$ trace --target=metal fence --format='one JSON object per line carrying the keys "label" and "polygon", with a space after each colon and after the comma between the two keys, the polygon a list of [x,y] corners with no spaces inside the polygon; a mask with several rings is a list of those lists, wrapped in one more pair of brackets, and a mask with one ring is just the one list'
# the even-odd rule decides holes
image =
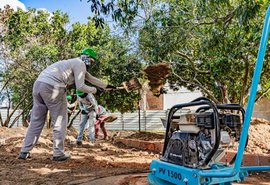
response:
{"label": "metal fence", "polygon": [[[106,124],[106,128],[109,130],[138,130],[145,131],[158,130],[162,131],[165,130],[161,121],[161,118],[166,119],[168,111],[164,110],[143,110],[145,111],[140,111],[140,115],[139,117],[139,112],[126,113],[122,114],[118,112],[114,113],[110,113],[118,118],[114,122]],[[81,120],[81,116],[79,114],[74,121],[72,125],[76,128],[78,128]],[[3,121],[6,120],[7,114],[7,110],[5,109],[0,109]],[[18,109],[12,117],[10,123],[14,120],[16,116],[20,114],[21,111],[19,110]],[[14,127],[23,125],[22,124],[22,118],[21,118],[15,123]],[[183,110],[180,112],[185,112],[189,110]]]}
{"label": "metal fence", "polygon": [[154,130],[163,130],[164,128],[161,121],[161,118],[166,118],[167,112],[162,110],[158,111],[152,110],[148,110],[146,111],[140,111],[140,115],[139,117],[139,112],[127,113],[123,114],[117,113],[112,114],[116,116],[117,116],[118,119],[112,123],[109,123],[105,126],[110,130],[139,130],[139,127],[141,131]]}

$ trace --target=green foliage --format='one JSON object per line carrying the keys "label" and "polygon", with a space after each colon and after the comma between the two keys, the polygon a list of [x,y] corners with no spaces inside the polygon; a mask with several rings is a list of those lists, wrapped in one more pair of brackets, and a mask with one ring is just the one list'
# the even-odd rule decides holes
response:
{"label": "green foliage", "polygon": [[[32,88],[35,80],[39,74],[44,68],[53,63],[60,60],[78,56],[84,48],[91,47],[97,51],[98,57],[96,64],[89,72],[93,75],[98,77],[109,83],[117,86],[121,85],[122,80],[128,80],[135,73],[140,70],[140,66],[134,56],[128,53],[128,43],[123,43],[121,38],[111,37],[109,33],[110,31],[108,26],[104,24],[104,29],[94,27],[95,23],[90,20],[87,24],[74,23],[70,30],[66,29],[69,22],[68,14],[58,11],[54,12],[52,17],[45,11],[39,11],[32,9],[26,12],[19,10],[15,12],[9,9],[5,9],[0,12],[1,17],[0,24],[0,29],[3,30],[0,37],[1,47],[1,52],[0,57],[5,63],[1,75],[3,78],[3,83],[6,84],[5,88],[10,92],[12,103],[27,112],[32,103]],[[124,112],[134,110],[138,97],[138,93],[114,92],[110,93],[105,93],[102,97],[98,98],[101,104],[113,111],[119,111]]]}
{"label": "green foliage", "polygon": [[99,27],[104,28],[105,24],[105,19],[109,14],[111,17],[113,21],[118,22],[123,26],[127,26],[126,25],[130,26],[138,14],[140,5],[140,1],[130,0],[117,0],[119,1],[112,0],[104,2],[103,0],[87,0],[88,3],[90,3],[91,10],[95,15],[93,18],[96,27]]}
{"label": "green foliage", "polygon": [[[95,13],[94,21],[90,18],[87,24],[74,23],[71,27],[68,27],[69,19],[67,14],[60,11],[54,12],[51,18],[48,12],[32,9],[27,12],[19,11],[15,12],[10,9],[1,10],[0,32],[0,57],[5,62],[1,74],[5,87],[10,93],[13,103],[26,110],[32,104],[31,91],[34,81],[40,72],[47,66],[56,61],[78,56],[84,47],[91,47],[97,51],[98,59],[95,64],[91,66],[90,73],[115,86],[121,86],[122,82],[128,80],[132,77],[140,75],[141,63],[147,64],[151,63],[167,62],[171,64],[173,73],[169,80],[171,87],[175,89],[183,86],[191,90],[199,89],[204,94],[216,102],[231,102],[244,104],[247,98],[257,54],[265,13],[270,1],[244,0],[231,1],[227,0],[200,0],[190,1],[186,0],[154,1],[144,2],[131,0],[125,1],[99,1],[89,0],[91,11]],[[136,109],[139,93],[135,92],[116,91],[103,93],[101,97],[97,97],[98,101],[112,111],[118,110],[122,113]],[[118,37],[110,35],[110,30],[108,25],[103,22],[106,15],[111,15],[113,20],[119,23],[124,28],[139,29],[138,35],[139,47],[131,47],[131,41],[122,35]],[[257,99],[265,95],[270,91],[269,68],[270,51],[267,50],[260,83],[262,89],[258,93]]]}
{"label": "green foliage", "polygon": [[[104,78],[104,80],[111,84],[115,86],[121,86],[122,82],[130,80],[134,76],[138,77],[141,69],[141,63],[134,54],[129,54],[126,46],[121,42],[122,38],[111,38],[107,45],[107,46],[101,48],[98,52],[100,56],[103,60],[103,62],[97,61],[92,67],[90,71],[96,71],[96,75]],[[101,105],[106,105],[112,112],[117,110],[123,113],[128,110],[130,111],[135,110],[137,106],[137,102],[140,98],[138,92],[131,92],[127,93],[124,89],[120,91],[111,91],[103,93],[101,97],[97,97],[97,98]],[[111,75],[105,75],[109,73]]]}
{"label": "green foliage", "polygon": [[[202,0],[192,1],[183,0],[179,1],[170,0],[163,3],[159,3],[162,7],[153,10],[152,19],[145,22],[143,29],[140,30],[140,48],[146,61],[153,63],[164,61],[170,62],[173,69],[173,74],[169,80],[172,88],[176,88],[183,86],[191,90],[199,89],[204,94],[217,102],[231,102],[244,104],[247,98],[258,50],[264,18],[269,2],[251,0],[247,1],[241,0],[232,2],[227,0],[219,1],[206,1]],[[269,91],[269,63],[270,51],[268,50],[266,54],[261,83],[264,92]],[[153,4],[154,8],[159,4]],[[264,93],[259,93],[258,97]]]}

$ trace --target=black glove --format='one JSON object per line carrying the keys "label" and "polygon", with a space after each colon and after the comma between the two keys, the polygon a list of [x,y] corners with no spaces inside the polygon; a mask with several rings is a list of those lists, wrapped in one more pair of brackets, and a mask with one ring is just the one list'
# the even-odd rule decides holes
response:
{"label": "black glove", "polygon": [[163,87],[161,87],[159,92],[155,93],[154,92],[154,96],[158,97],[162,94],[167,94],[167,92],[168,90]]}
{"label": "black glove", "polygon": [[82,110],[81,113],[84,114],[89,114],[84,110]]}
{"label": "black glove", "polygon": [[101,95],[105,90],[103,88],[97,87],[96,86],[97,93],[96,91],[96,95]]}
{"label": "black glove", "polygon": [[112,85],[109,85],[109,83],[106,87],[106,88],[111,89],[116,89],[116,87]]}
{"label": "black glove", "polygon": [[160,94],[167,94],[168,90],[163,87],[161,87],[160,92]]}

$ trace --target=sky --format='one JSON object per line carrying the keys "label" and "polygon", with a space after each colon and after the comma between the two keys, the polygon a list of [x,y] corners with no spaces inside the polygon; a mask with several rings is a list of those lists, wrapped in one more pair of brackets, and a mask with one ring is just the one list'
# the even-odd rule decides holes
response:
{"label": "sky", "polygon": [[53,12],[57,10],[61,10],[63,12],[68,13],[71,23],[77,22],[86,23],[87,23],[87,17],[93,15],[90,8],[90,3],[87,3],[87,0],[35,0],[0,0],[0,8],[2,8],[7,4],[8,4],[13,8],[16,10],[18,6],[19,7],[24,10],[25,10],[30,7],[32,8],[41,9],[45,9],[52,13]]}
{"label": "sky", "polygon": [[[63,12],[68,13],[71,24],[76,22],[87,23],[87,17],[88,17],[92,14],[90,10],[90,4],[85,0],[79,1],[81,0],[0,0],[0,9],[4,9],[4,6],[8,5],[15,10],[17,10],[17,8],[21,8],[23,11],[27,11],[28,7],[39,9],[45,9],[52,13],[57,10],[61,10]],[[0,107],[6,104],[5,100],[0,100]],[[1,88],[1,84],[0,82],[0,86]]]}

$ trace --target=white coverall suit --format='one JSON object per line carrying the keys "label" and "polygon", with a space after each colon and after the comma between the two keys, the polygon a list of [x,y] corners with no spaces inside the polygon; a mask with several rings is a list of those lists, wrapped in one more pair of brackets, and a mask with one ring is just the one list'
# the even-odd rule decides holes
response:
{"label": "white coverall suit", "polygon": [[89,133],[88,137],[90,142],[93,143],[94,143],[95,139],[95,130],[96,114],[98,110],[98,104],[93,94],[88,93],[86,97],[82,98],[79,96],[78,95],[78,100],[80,108],[82,112],[82,119],[80,123],[80,127],[79,132],[77,139],[77,141],[82,141],[83,137],[84,130],[87,128],[89,129]]}
{"label": "white coverall suit", "polygon": [[64,155],[64,142],[66,134],[67,124],[67,112],[66,87],[67,85],[71,85],[75,83],[77,89],[83,92],[96,94],[96,88],[85,85],[85,80],[97,86],[102,88],[106,88],[107,84],[101,81],[87,72],[85,63],[79,58],[72,58],[74,59],[65,60],[54,63],[46,68],[38,77],[34,84],[33,91],[33,105],[30,124],[27,131],[21,150],[21,152],[29,152],[34,146],[37,142],[40,136],[42,130],[45,124],[46,115],[48,110],[50,111],[52,120],[53,128],[53,156],[56,157]]}

